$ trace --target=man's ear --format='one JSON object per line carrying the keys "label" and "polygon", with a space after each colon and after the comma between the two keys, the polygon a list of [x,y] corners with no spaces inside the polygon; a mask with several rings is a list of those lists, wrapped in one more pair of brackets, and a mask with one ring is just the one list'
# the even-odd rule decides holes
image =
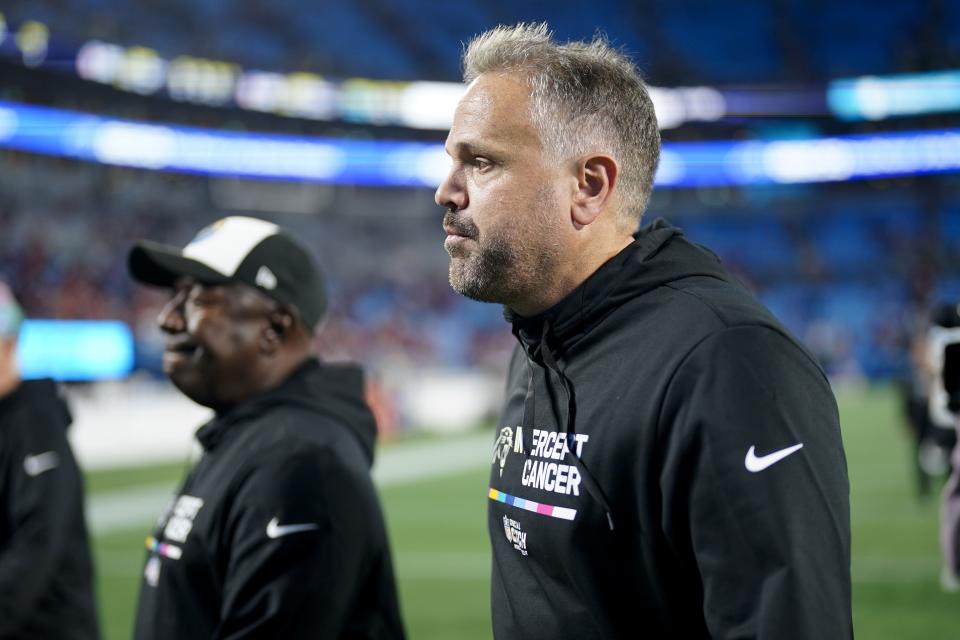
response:
{"label": "man's ear", "polygon": [[268,316],[268,326],[264,329],[261,340],[261,347],[264,353],[273,353],[280,347],[287,338],[293,327],[294,319],[290,313],[281,309],[271,312]]}
{"label": "man's ear", "polygon": [[616,161],[610,155],[598,154],[581,157],[576,163],[576,177],[577,183],[571,207],[571,214],[575,223],[581,226],[590,225],[608,207],[618,178],[619,168]]}

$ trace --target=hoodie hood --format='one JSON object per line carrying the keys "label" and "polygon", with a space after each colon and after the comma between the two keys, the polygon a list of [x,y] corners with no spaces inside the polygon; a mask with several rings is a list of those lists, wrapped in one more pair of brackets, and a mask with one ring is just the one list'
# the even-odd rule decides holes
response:
{"label": "hoodie hood", "polygon": [[658,219],[636,233],[634,242],[608,261],[556,305],[536,316],[523,317],[505,308],[504,317],[512,323],[514,332],[529,356],[539,361],[538,350],[546,326],[551,350],[560,355],[587,333],[610,313],[627,301],[663,285],[691,276],[707,276],[727,281],[731,279],[714,253],[687,240],[681,231],[662,219]]}
{"label": "hoodie hood", "polygon": [[[35,379],[31,380],[23,380],[8,394],[0,398],[0,416],[6,415],[18,406],[40,408],[53,415],[57,424],[62,424],[67,428],[72,422],[72,416],[66,402],[62,396],[56,383],[51,379]],[[4,422],[0,420],[0,427]]]}
{"label": "hoodie hood", "polygon": [[198,430],[197,437],[205,450],[214,449],[230,430],[230,426],[240,421],[254,416],[275,405],[296,406],[306,408],[350,431],[360,444],[371,467],[373,462],[376,436],[376,422],[364,398],[363,373],[358,367],[351,365],[332,365],[321,363],[316,358],[310,358],[296,370],[278,387],[253,396],[230,410],[219,415]]}
{"label": "hoodie hood", "polygon": [[[566,401],[563,433],[576,434],[576,383],[568,377],[563,364],[565,353],[615,310],[627,302],[657,288],[688,277],[705,276],[730,281],[714,254],[686,240],[680,230],[659,219],[636,233],[634,242],[608,261],[556,305],[536,316],[525,318],[505,309],[505,318],[512,323],[513,331],[531,364],[523,413],[523,428],[532,432],[536,401],[533,366],[542,369],[549,387],[550,371],[555,375]],[[587,492],[605,511],[610,529],[614,529],[614,516],[608,499],[592,472],[571,448],[566,454],[578,469]]]}

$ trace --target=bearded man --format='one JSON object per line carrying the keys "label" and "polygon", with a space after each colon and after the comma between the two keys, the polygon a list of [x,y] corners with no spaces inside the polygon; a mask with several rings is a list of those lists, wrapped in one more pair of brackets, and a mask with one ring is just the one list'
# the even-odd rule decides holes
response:
{"label": "bearded man", "polygon": [[836,404],[825,374],[811,355],[713,256],[662,221],[638,228],[650,196],[660,148],[659,130],[648,91],[632,63],[601,40],[557,44],[544,24],[496,28],[473,39],[463,55],[467,90],[456,110],[445,146],[453,165],[435,195],[447,212],[443,220],[451,286],[466,297],[503,304],[518,342],[510,367],[497,444],[514,442],[494,459],[488,491],[488,526],[494,559],[491,590],[494,633],[497,639],[612,638],[720,638],[835,639],[851,637],[849,488]]}

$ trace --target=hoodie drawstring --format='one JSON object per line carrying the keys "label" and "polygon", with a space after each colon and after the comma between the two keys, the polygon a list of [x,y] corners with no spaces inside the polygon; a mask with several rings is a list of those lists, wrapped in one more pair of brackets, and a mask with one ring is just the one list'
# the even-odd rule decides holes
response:
{"label": "hoodie drawstring", "polygon": [[[575,432],[575,420],[576,404],[571,382],[564,374],[558,365],[555,357],[548,344],[549,321],[544,321],[540,344],[541,357],[548,370],[555,372],[558,376],[567,398],[567,410],[565,430],[569,445]],[[575,452],[575,447],[567,446],[565,450],[584,480],[587,493],[602,506],[606,514],[610,530],[614,531],[614,522],[609,502],[596,480]],[[533,422],[533,371],[532,368],[527,398],[530,403],[530,422]],[[527,413],[525,405],[524,416],[524,422],[527,422]]]}

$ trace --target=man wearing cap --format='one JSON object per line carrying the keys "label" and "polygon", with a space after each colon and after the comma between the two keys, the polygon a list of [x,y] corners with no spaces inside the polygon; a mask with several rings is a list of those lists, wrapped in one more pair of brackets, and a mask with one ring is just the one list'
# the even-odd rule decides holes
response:
{"label": "man wearing cap", "polygon": [[0,638],[63,639],[91,639],[99,637],[93,592],[93,576],[83,505],[83,481],[66,437],[66,431],[71,422],[70,412],[52,380],[21,380],[15,354],[23,314],[6,285],[0,282]]}
{"label": "man wearing cap", "polygon": [[147,552],[135,628],[136,639],[247,638],[403,638],[403,632],[383,517],[370,475],[376,426],[363,398],[361,372],[354,367],[323,364],[312,355],[312,334],[327,305],[322,277],[306,249],[278,226],[255,218],[228,217],[204,229],[183,249],[146,242],[137,243],[129,254],[129,268],[135,280],[171,289],[170,299],[157,320],[167,339],[162,368],[183,394],[215,411],[215,417],[196,432],[204,452],[146,542]]}

